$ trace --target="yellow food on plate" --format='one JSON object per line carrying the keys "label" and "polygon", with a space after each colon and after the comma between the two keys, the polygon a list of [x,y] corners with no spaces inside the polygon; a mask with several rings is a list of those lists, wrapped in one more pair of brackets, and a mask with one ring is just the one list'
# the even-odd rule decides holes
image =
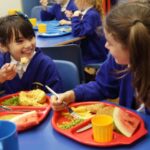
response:
{"label": "yellow food on plate", "polygon": [[80,112],[84,112],[88,111],[92,113],[97,113],[97,111],[105,106],[105,104],[101,103],[96,104],[86,105],[76,107],[72,107],[72,108],[74,111],[79,113]]}
{"label": "yellow food on plate", "polygon": [[110,106],[109,106],[105,105],[107,106],[102,107],[104,108],[98,109],[96,114],[99,115],[106,114],[104,115],[109,115],[113,117],[114,108],[116,107]]}
{"label": "yellow food on plate", "polygon": [[19,93],[19,104],[25,106],[43,106],[43,105],[46,101],[46,93],[43,91],[39,89],[35,89],[37,90],[28,91],[30,92],[25,92],[23,91]]}
{"label": "yellow food on plate", "polygon": [[98,115],[103,114],[104,114],[112,116],[113,115],[114,107],[112,106],[107,105],[102,103],[98,103],[98,104],[85,105],[76,107],[72,107],[72,108],[76,113],[80,114],[81,113],[86,114],[86,112],[94,114],[100,114]]}
{"label": "yellow food on plate", "polygon": [[29,61],[30,60],[26,57],[22,57],[20,61],[22,65],[23,64],[27,64]]}

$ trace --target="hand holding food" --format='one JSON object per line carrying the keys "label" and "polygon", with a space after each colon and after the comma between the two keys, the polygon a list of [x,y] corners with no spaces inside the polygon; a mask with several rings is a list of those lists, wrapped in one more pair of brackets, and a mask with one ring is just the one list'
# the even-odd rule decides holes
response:
{"label": "hand holding food", "polygon": [[81,11],[78,10],[74,12],[73,17],[77,17],[81,15],[82,14]]}
{"label": "hand holding food", "polygon": [[59,24],[62,25],[70,25],[71,23],[71,21],[68,21],[63,19],[59,21]]}
{"label": "hand holding food", "polygon": [[73,14],[73,12],[69,10],[65,10],[65,15],[69,18],[71,19]]}
{"label": "hand holding food", "polygon": [[8,80],[12,80],[16,75],[16,65],[15,64],[7,63],[3,65],[0,70],[0,83],[2,83]]}
{"label": "hand holding food", "polygon": [[51,101],[52,109],[56,111],[59,111],[64,109],[65,107],[62,102],[64,101],[68,104],[74,101],[75,99],[75,95],[73,91],[71,90],[72,91],[68,91],[62,94],[59,94],[59,99],[57,99],[57,97],[53,95],[51,97]]}

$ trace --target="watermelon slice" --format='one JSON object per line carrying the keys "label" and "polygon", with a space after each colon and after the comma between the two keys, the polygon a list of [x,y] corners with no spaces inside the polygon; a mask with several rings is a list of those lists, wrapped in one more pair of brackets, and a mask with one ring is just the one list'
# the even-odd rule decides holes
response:
{"label": "watermelon slice", "polygon": [[18,130],[21,130],[25,128],[29,128],[30,127],[38,124],[39,123],[38,116],[37,112],[35,111],[29,111],[31,112],[27,112],[17,116],[9,120],[15,123],[17,127]]}
{"label": "watermelon slice", "polygon": [[116,106],[113,113],[113,117],[116,128],[124,135],[128,137],[131,137],[137,128],[140,122],[140,120],[135,116],[131,113],[129,113],[125,111],[124,110],[117,107]]}

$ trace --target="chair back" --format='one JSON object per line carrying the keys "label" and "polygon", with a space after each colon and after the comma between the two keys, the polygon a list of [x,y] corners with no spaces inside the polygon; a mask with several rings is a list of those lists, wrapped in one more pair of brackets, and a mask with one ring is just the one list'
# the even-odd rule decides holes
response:
{"label": "chair back", "polygon": [[62,80],[63,86],[63,88],[64,92],[68,90],[69,90],[73,89],[76,85],[80,84],[80,82],[78,70],[77,66],[73,63],[69,61],[61,60],[54,60],[54,62],[59,73]]}
{"label": "chair back", "polygon": [[59,46],[49,47],[45,47],[41,48],[43,52],[49,56],[53,59],[61,60],[65,60],[73,62],[77,67],[79,71],[80,81],[81,83],[85,81],[84,74],[83,66],[82,61],[81,48],[76,44],[70,44],[68,45]]}
{"label": "chair back", "polygon": [[[36,18],[37,20],[41,20],[41,16],[40,13],[41,15],[42,6],[34,6],[31,10],[31,18]],[[52,6],[47,6],[48,8]]]}

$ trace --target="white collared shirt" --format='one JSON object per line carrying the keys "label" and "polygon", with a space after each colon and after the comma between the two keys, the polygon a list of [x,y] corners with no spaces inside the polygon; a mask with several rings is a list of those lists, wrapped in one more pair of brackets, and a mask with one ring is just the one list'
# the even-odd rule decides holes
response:
{"label": "white collared shirt", "polygon": [[70,1],[71,0],[67,0],[67,1],[61,8],[61,12],[64,12],[66,9]]}
{"label": "white collared shirt", "polygon": [[21,79],[24,73],[25,71],[26,73],[26,70],[31,60],[34,55],[35,55],[36,51],[34,51],[34,52],[30,60],[30,61],[29,60],[26,64],[22,64],[20,61],[16,61],[11,55],[11,62],[12,64],[16,64],[17,72],[20,78]]}
{"label": "white collared shirt", "polygon": [[91,6],[87,8],[83,11],[82,10],[82,15],[81,20],[85,14],[86,14],[89,9],[93,8],[93,6]]}

